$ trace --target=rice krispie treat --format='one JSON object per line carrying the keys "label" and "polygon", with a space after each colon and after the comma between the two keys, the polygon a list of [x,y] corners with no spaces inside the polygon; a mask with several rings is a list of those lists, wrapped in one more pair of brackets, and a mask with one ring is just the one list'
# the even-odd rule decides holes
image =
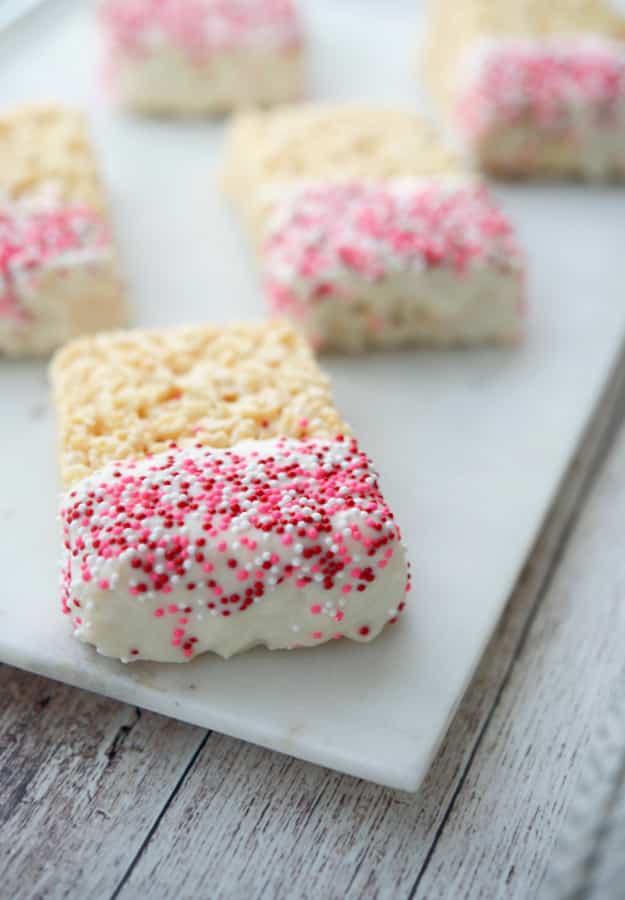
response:
{"label": "rice krispie treat", "polygon": [[213,114],[248,105],[269,105],[296,99],[303,91],[304,63],[301,31],[293,0],[100,0],[100,18],[107,46],[109,72],[115,94],[122,105],[138,112],[180,115]]}
{"label": "rice krispie treat", "polygon": [[83,117],[80,113],[52,107],[25,107],[0,116],[0,352],[13,355],[47,353],[76,335],[124,324],[126,317],[126,307],[102,189]]}
{"label": "rice krispie treat", "polygon": [[550,176],[607,179],[625,178],[625,18],[609,0],[448,0],[433,0],[433,19],[426,60],[428,80],[442,110],[482,169],[504,177]]}
{"label": "rice krispie treat", "polygon": [[234,120],[227,145],[223,182],[259,244],[263,285],[272,312],[291,317],[317,349],[358,351],[368,347],[389,347],[411,343],[442,345],[516,341],[520,333],[524,299],[523,261],[512,228],[483,184],[471,176],[416,115],[404,111],[351,106],[301,106],[271,113],[247,113]]}
{"label": "rice krispie treat", "polygon": [[303,340],[288,326],[278,321],[261,325],[197,326],[150,332],[118,332],[76,340],[57,354],[51,370],[60,423],[61,468],[67,489],[60,512],[63,529],[62,604],[78,638],[93,645],[104,655],[130,660],[186,661],[209,650],[226,657],[260,644],[273,649],[313,646],[342,637],[369,642],[404,609],[409,569],[397,525],[380,492],[377,475],[335,409],[328,384]]}

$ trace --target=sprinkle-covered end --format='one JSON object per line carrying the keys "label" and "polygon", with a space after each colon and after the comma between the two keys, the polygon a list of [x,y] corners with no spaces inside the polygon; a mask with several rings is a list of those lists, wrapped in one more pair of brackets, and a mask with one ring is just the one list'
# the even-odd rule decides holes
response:
{"label": "sprinkle-covered end", "polygon": [[313,646],[342,637],[368,642],[403,612],[410,583],[406,554],[394,519],[379,490],[377,475],[353,438],[338,437],[332,441],[283,439],[245,442],[229,450],[176,447],[149,459],[113,464],[83,480],[65,495],[61,511],[64,546],[62,569],[62,610],[71,619],[76,637],[95,645],[100,652],[127,661],[142,659],[183,662],[209,650],[226,657],[261,643],[272,649]]}
{"label": "sprinkle-covered end", "polygon": [[395,179],[385,182],[354,179],[305,185],[287,190],[277,197],[262,250],[265,289],[272,312],[293,318],[317,349],[361,349],[368,346],[390,346],[406,343],[456,343],[493,340],[509,341],[517,337],[524,306],[524,259],[511,224],[482,181],[458,176],[432,179]]}
{"label": "sprinkle-covered end", "polygon": [[[457,100],[454,115],[457,128],[469,149],[480,159],[488,159],[499,146],[500,165],[507,165],[519,173],[543,165],[558,166],[558,155],[563,157],[561,165],[598,176],[625,175],[625,44],[604,38],[590,36],[541,39],[500,38],[482,42],[469,51],[459,71]],[[556,158],[542,161],[543,156]]]}

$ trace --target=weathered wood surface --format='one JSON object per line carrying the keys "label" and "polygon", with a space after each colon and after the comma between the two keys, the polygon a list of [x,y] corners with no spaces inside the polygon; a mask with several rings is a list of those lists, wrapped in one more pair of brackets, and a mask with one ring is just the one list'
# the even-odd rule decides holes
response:
{"label": "weathered wood surface", "polygon": [[101,898],[110,896],[139,849],[144,838],[175,789],[202,738],[201,730],[5,667],[0,667],[0,897],[4,900],[23,898]]}
{"label": "weathered wood surface", "polygon": [[581,764],[588,736],[606,704],[612,681],[623,672],[625,566],[620,541],[625,512],[625,431],[620,436],[579,520],[577,513],[606,423],[615,422],[618,392],[614,390],[578,460],[422,790],[414,796],[389,791],[285,757],[6,668],[0,670],[0,898],[160,898],[279,897],[332,898],[535,897]]}

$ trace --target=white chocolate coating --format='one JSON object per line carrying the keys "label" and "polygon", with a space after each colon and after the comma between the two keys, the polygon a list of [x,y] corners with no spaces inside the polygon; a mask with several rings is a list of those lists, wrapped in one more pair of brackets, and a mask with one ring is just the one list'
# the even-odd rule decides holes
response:
{"label": "white chocolate coating", "polygon": [[126,56],[118,61],[114,82],[117,99],[123,106],[140,113],[188,116],[216,114],[246,106],[279,104],[297,99],[303,92],[304,73],[303,56],[299,49],[281,50],[223,50],[213,55],[208,62],[195,63],[175,48],[160,48],[140,57]]}
{"label": "white chocolate coating", "polygon": [[496,174],[518,176],[529,174],[575,177],[603,180],[625,177],[625,43],[601,38],[563,35],[549,38],[486,38],[468,49],[457,72],[455,117],[460,135],[481,167]]}
{"label": "white chocolate coating", "polygon": [[259,644],[275,649],[315,646],[335,638],[370,641],[402,611],[409,584],[407,560],[396,525],[378,489],[377,477],[352,438],[328,441],[283,439],[245,442],[227,450],[204,448],[173,449],[152,458],[110,465],[76,484],[63,500],[65,553],[62,581],[64,611],[71,616],[76,638],[95,645],[100,653],[127,661],[142,659],[183,663],[208,650],[227,657]]}
{"label": "white chocolate coating", "polygon": [[[426,347],[465,346],[488,343],[510,344],[520,340],[523,330],[524,307],[518,278],[492,269],[484,269],[461,281],[449,270],[389,274],[381,283],[351,276],[341,279],[341,289],[354,300],[348,303],[336,296],[307,307],[282,305],[280,315],[290,315],[317,350],[356,353],[371,348],[392,348],[411,345]],[[301,285],[295,282],[294,287],[296,292]]]}
{"label": "white chocolate coating", "polygon": [[264,282],[270,307],[278,314],[291,316],[317,349],[357,351],[370,347],[390,347],[412,343],[431,345],[467,344],[486,341],[511,342],[520,336],[524,307],[523,260],[512,229],[483,184],[466,178],[392,180],[388,182],[364,182],[357,179],[311,184],[276,192],[261,253]]}
{"label": "white chocolate coating", "polygon": [[127,315],[117,263],[114,257],[110,256],[93,263],[49,270],[40,274],[20,298],[26,314],[24,318],[0,316],[0,351],[10,356],[47,354],[75,337],[122,325],[126,320]]}
{"label": "white chocolate coating", "polygon": [[0,247],[2,254],[0,265],[0,353],[11,355],[45,354],[74,337],[123,324],[126,318],[125,300],[116,258],[108,226],[99,213],[85,206],[65,206],[43,199],[4,204],[0,209]]}
{"label": "white chocolate coating", "polygon": [[291,0],[196,0],[153,2],[149,0],[102,0],[100,9],[102,25],[107,44],[111,84],[119,103],[136,112],[172,115],[207,115],[247,106],[275,104],[298,98],[303,90],[303,51],[298,19]]}

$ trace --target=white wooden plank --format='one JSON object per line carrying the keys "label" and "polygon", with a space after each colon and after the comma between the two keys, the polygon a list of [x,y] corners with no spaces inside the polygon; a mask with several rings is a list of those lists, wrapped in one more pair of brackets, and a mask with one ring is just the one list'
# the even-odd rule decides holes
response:
{"label": "white wooden plank", "polygon": [[550,862],[541,900],[572,900],[576,897],[582,897],[586,900],[622,900],[625,875],[625,680],[619,679],[614,698],[607,715],[593,733],[580,777],[576,785],[564,827],[560,833],[555,851]]}
{"label": "white wooden plank", "polygon": [[589,738],[600,723],[617,683],[622,683],[625,672],[623,649],[625,642],[625,561],[622,539],[625,516],[625,435],[623,431],[553,584],[547,602],[542,605],[528,633],[508,684],[502,695],[415,895],[426,898],[536,897],[579,776]]}
{"label": "white wooden plank", "polygon": [[[198,897],[204,885],[211,885],[211,897],[337,897],[409,897],[428,861],[467,770],[527,629],[576,508],[604,430],[621,398],[623,369],[603,407],[524,575],[423,789],[413,797],[342,776],[216,735],[211,735],[186,780],[163,817],[158,829],[121,887],[119,896],[127,899],[151,892],[159,897]],[[562,667],[559,681],[556,673],[542,695],[542,715],[547,717],[562,692],[575,683],[576,671]],[[485,845],[502,831],[514,826],[492,818]],[[433,890],[450,881],[441,873],[427,884]],[[507,754],[506,731],[499,735],[497,753]],[[525,785],[510,785],[510,796],[522,795]],[[532,779],[531,757],[523,776]],[[488,884],[477,872],[475,884]],[[511,823],[521,814],[508,811]],[[495,798],[502,789],[499,784],[492,789]],[[554,601],[550,593],[546,606],[551,609]],[[534,709],[531,695],[527,716]]]}
{"label": "white wooden plank", "polygon": [[0,667],[0,897],[13,899],[69,897],[99,900],[110,895],[146,836],[203,738],[201,730],[5,667]]}

